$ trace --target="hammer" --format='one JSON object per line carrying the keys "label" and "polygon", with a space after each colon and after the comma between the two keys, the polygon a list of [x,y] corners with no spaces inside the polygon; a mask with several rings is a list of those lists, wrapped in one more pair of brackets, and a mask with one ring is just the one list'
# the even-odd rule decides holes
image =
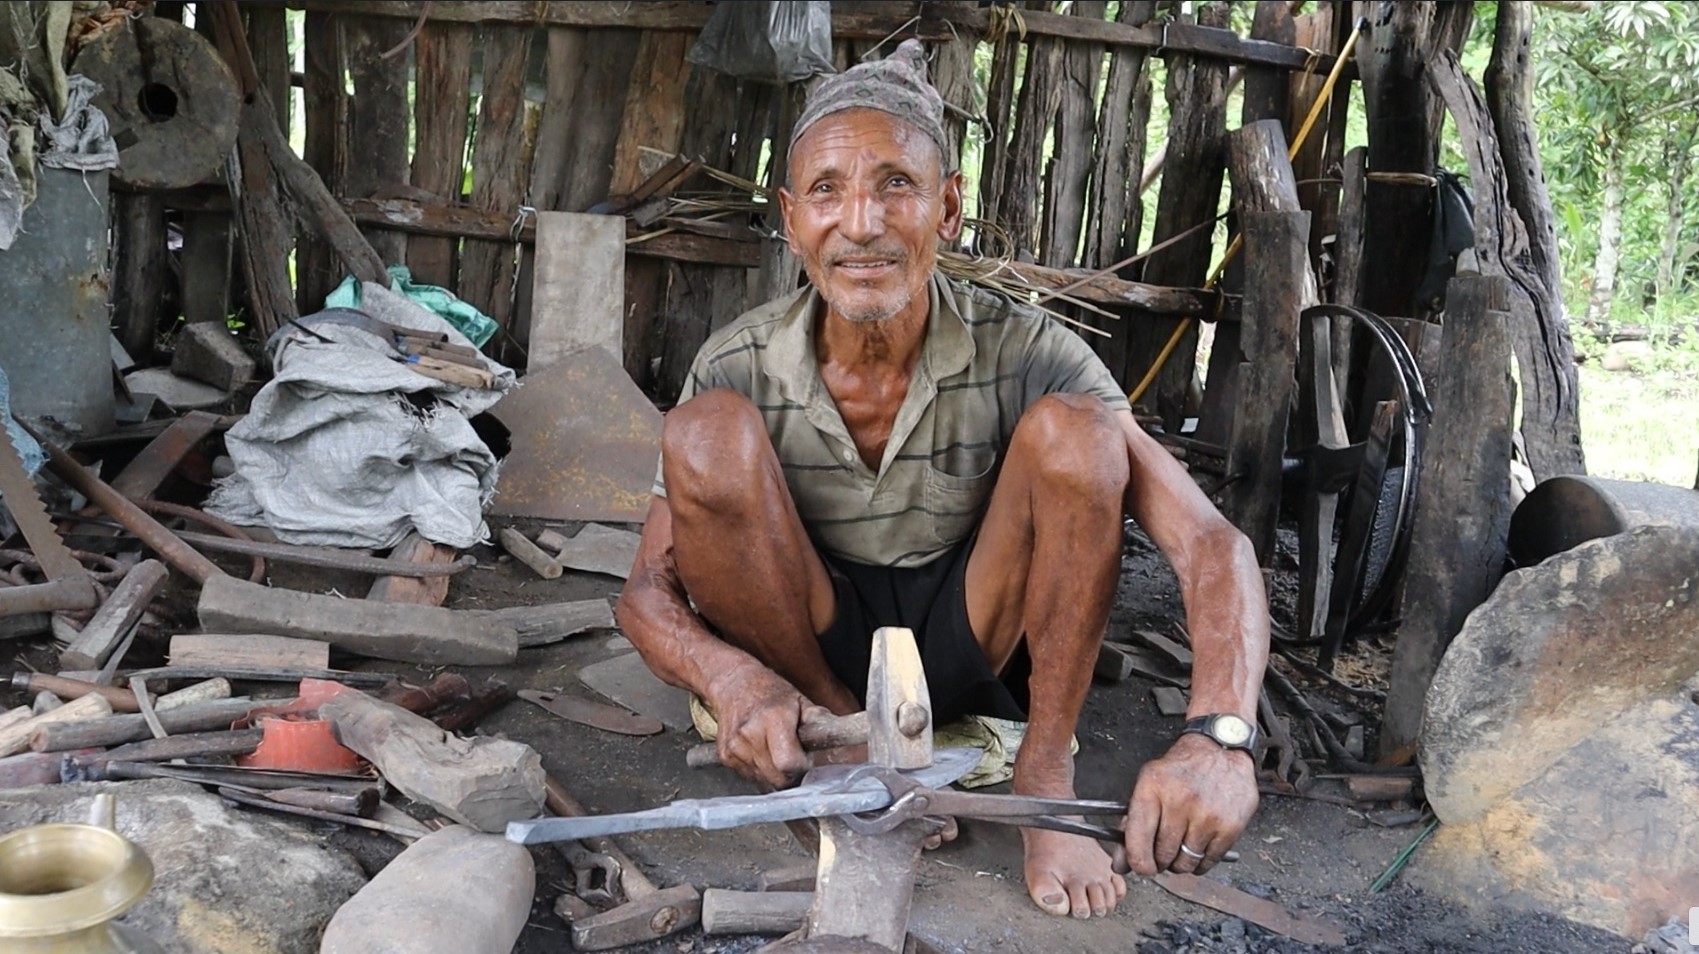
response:
{"label": "hammer", "polygon": [[[574,948],[581,951],[601,951],[665,937],[700,923],[701,894],[689,883],[665,889],[658,889],[608,836],[583,839],[587,848],[615,859],[621,870],[621,882],[628,901],[608,910],[572,920],[571,929]],[[582,816],[588,814],[584,807],[552,777],[546,780],[545,806],[553,813],[563,816]]]}

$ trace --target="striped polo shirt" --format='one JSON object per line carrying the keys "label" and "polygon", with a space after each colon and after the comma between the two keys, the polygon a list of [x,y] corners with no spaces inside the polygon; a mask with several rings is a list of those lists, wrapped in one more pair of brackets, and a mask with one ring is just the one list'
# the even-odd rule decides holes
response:
{"label": "striped polo shirt", "polygon": [[[754,309],[712,335],[697,354],[679,402],[709,389],[730,389],[750,398],[762,415],[801,520],[818,550],[839,559],[878,566],[922,566],[967,538],[977,526],[989,498],[1002,455],[1023,412],[1042,395],[1059,392],[1094,393],[1115,409],[1128,409],[1126,397],[1105,365],[1078,335],[1041,312],[986,289],[935,276],[930,283],[929,321],[921,356],[877,471],[864,463],[819,373],[813,330],[822,308],[819,294],[812,286]],[[664,481],[658,472],[653,492],[665,497]]]}

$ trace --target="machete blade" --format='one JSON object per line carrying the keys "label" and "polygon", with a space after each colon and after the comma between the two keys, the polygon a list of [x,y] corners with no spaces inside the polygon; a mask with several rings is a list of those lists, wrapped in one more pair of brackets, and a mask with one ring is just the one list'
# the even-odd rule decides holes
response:
{"label": "machete blade", "polygon": [[562,718],[606,731],[633,736],[650,736],[664,731],[664,725],[657,719],[631,712],[625,709],[551,691],[533,690],[520,690],[517,695]]}

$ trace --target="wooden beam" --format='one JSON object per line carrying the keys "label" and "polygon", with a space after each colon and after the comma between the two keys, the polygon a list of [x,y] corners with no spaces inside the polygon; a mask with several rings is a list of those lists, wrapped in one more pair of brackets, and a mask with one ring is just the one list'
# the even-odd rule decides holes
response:
{"label": "wooden beam", "polygon": [[[1233,63],[1302,69],[1311,63],[1309,51],[1277,43],[1242,38],[1228,28],[1176,23],[1140,26],[1031,10],[1021,10],[1028,39],[1046,37],[1092,41],[1112,46],[1143,48],[1163,53],[1181,53]],[[709,4],[664,0],[635,4],[507,2],[490,0],[483,2],[429,2],[428,15],[431,22],[494,23],[695,32],[704,26],[711,11]],[[989,18],[984,10],[951,5],[910,3],[894,5],[891,12],[833,12],[833,38],[877,40],[914,37],[932,41],[951,40],[966,32],[984,36]],[[379,0],[247,0],[252,4],[281,3],[292,9],[359,16],[376,16],[417,20],[428,4],[420,0],[385,2]],[[1333,67],[1334,57],[1322,53],[1314,62],[1315,71],[1324,74]]]}
{"label": "wooden beam", "polygon": [[[472,51],[475,29],[465,24],[426,23],[415,43],[417,84],[414,121],[416,140],[411,185],[435,195],[444,203],[457,202],[462,192],[470,106]],[[413,235],[407,242],[407,262],[415,281],[450,288],[457,287],[457,243],[450,238]]]}

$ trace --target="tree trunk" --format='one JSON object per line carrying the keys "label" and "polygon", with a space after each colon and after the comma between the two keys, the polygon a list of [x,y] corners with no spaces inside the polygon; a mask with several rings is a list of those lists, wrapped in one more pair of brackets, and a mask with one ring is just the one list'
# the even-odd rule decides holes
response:
{"label": "tree trunk", "polygon": [[1602,205],[1599,227],[1599,245],[1594,264],[1593,285],[1588,304],[1587,322],[1590,327],[1598,328],[1608,318],[1615,290],[1622,234],[1623,196],[1623,177],[1621,145],[1613,140],[1607,155],[1603,178]]}
{"label": "tree trunk", "polygon": [[1666,139],[1664,151],[1665,164],[1669,171],[1667,213],[1664,225],[1656,276],[1656,294],[1659,302],[1663,302],[1674,290],[1678,249],[1684,224],[1685,198],[1685,184],[1691,162],[1690,153],[1694,140],[1694,127],[1690,125],[1686,130],[1671,130],[1671,136]]}

